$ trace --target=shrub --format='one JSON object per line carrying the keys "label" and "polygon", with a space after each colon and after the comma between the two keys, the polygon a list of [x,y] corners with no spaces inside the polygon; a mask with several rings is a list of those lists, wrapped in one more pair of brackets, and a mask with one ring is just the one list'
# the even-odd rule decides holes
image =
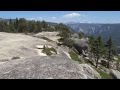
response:
{"label": "shrub", "polygon": [[84,36],[85,38],[85,34],[83,32],[79,32],[78,35],[79,35],[79,39],[83,38]]}
{"label": "shrub", "polygon": [[79,61],[77,62],[81,63],[80,58],[79,60],[78,54],[74,53],[76,52],[70,51],[69,54],[72,60]]}
{"label": "shrub", "polygon": [[53,48],[51,48],[49,49],[57,54],[57,51]]}
{"label": "shrub", "polygon": [[74,41],[70,39],[61,38],[57,40],[62,43],[64,45],[70,48],[74,47],[73,46]]}
{"label": "shrub", "polygon": [[67,41],[66,39],[65,45],[69,47],[70,48],[74,47],[73,46],[74,41],[70,39],[68,39]]}
{"label": "shrub", "polygon": [[51,56],[53,53],[51,51],[55,52],[57,55],[57,51],[53,48],[49,48],[44,46],[43,51],[41,52],[48,54],[46,55]]}
{"label": "shrub", "polygon": [[45,47],[42,52],[48,54],[46,55],[51,56],[52,54],[50,50],[50,49]]}
{"label": "shrub", "polygon": [[100,75],[102,79],[113,79],[113,77],[105,72],[102,71],[98,69],[95,70],[100,74]]}

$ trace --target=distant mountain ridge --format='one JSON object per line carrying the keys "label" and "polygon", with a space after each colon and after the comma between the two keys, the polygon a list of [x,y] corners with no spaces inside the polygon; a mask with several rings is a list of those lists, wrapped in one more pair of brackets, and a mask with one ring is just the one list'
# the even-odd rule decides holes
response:
{"label": "distant mountain ridge", "polygon": [[75,32],[83,32],[88,35],[99,36],[99,35],[102,36],[105,41],[111,36],[114,42],[117,46],[120,46],[120,24],[119,23],[113,24],[102,24],[94,23],[96,24],[92,23],[67,23],[66,25],[71,28],[72,31]]}
{"label": "distant mountain ridge", "polygon": [[[0,21],[9,21],[10,19],[0,18]],[[15,19],[11,19],[13,21],[15,21]]]}

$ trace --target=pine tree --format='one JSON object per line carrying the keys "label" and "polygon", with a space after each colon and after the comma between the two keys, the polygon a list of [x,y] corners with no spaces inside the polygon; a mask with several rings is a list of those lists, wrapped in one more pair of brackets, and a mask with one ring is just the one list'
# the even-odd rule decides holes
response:
{"label": "pine tree", "polygon": [[96,67],[98,66],[98,62],[101,57],[103,57],[103,56],[105,53],[105,46],[100,36],[99,36],[97,40],[97,52],[96,56],[97,54]]}
{"label": "pine tree", "polygon": [[78,34],[80,39],[86,36],[84,34],[83,32],[79,32],[79,34]]}
{"label": "pine tree", "polygon": [[95,57],[94,48],[94,44],[95,40],[93,36],[90,36],[89,39],[88,45],[89,44],[90,57],[92,60],[92,57]]}
{"label": "pine tree", "polygon": [[13,33],[12,32],[14,33],[15,32],[15,28],[14,23],[11,18],[9,21],[9,24],[7,32]]}
{"label": "pine tree", "polygon": [[105,52],[105,47],[103,42],[100,36],[94,39],[94,37],[90,37],[89,39],[90,51],[93,55],[96,65],[95,65],[97,69],[99,61],[99,60],[102,56],[103,58],[103,56]]}
{"label": "pine tree", "polygon": [[47,29],[48,25],[44,20],[41,22],[42,28],[44,31]]}
{"label": "pine tree", "polygon": [[61,37],[60,41],[65,45],[69,47],[70,46],[71,47],[73,41],[71,40],[70,39],[71,33],[68,27],[64,25],[61,23],[59,24],[58,24],[56,28],[58,29],[59,33],[59,34]]}
{"label": "pine tree", "polygon": [[20,19],[16,18],[14,24],[15,28],[15,32],[18,33],[19,27],[19,20]]}
{"label": "pine tree", "polygon": [[99,53],[100,45],[99,46],[100,42],[100,39],[96,39],[94,43],[94,49],[93,47],[94,53],[93,51],[94,55],[94,56],[96,64],[96,69],[98,66],[98,61],[100,57],[99,55],[100,51]]}
{"label": "pine tree", "polygon": [[110,68],[110,62],[112,61],[113,57],[113,56],[115,53],[116,52],[113,46],[114,46],[112,40],[111,36],[107,42],[106,47],[107,45],[107,59],[108,61],[107,68]]}
{"label": "pine tree", "polygon": [[42,30],[41,22],[39,21],[36,22],[37,30],[36,32],[41,32]]}
{"label": "pine tree", "polygon": [[20,18],[19,21],[18,28],[18,32],[22,33],[23,31],[24,33],[27,28],[27,22],[24,18]]}

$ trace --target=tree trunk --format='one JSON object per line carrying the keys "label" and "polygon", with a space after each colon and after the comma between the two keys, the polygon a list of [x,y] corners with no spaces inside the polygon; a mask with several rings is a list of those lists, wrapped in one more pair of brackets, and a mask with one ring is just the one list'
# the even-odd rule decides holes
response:
{"label": "tree trunk", "polygon": [[107,68],[109,68],[109,62],[108,60]]}
{"label": "tree trunk", "polygon": [[116,69],[119,70],[119,60],[116,64]]}
{"label": "tree trunk", "polygon": [[96,69],[98,66],[99,54],[98,48],[99,46],[97,44],[97,49],[96,58],[97,56],[96,61]]}
{"label": "tree trunk", "polygon": [[111,44],[109,47],[108,55],[109,53],[108,57],[108,61],[107,68],[110,68],[110,64],[111,58]]}
{"label": "tree trunk", "polygon": [[96,69],[98,67],[98,63],[99,57],[97,57],[96,64]]}

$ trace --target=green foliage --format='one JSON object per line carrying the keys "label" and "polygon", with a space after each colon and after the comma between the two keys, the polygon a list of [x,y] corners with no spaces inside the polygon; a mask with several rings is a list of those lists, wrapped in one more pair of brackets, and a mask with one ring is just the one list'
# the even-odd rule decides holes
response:
{"label": "green foliage", "polygon": [[57,51],[53,48],[49,48],[44,46],[43,51],[41,51],[49,56],[51,56],[53,53],[51,51],[55,52],[57,55]]}
{"label": "green foliage", "polygon": [[79,32],[78,35],[79,35],[79,39],[84,38],[82,37],[86,37],[85,36],[83,32]]}
{"label": "green foliage", "polygon": [[96,64],[96,67],[98,67],[98,63],[100,58],[104,56],[102,55],[104,55],[106,51],[105,46],[100,36],[96,37],[98,38],[90,37],[89,38],[89,43],[91,55],[92,53],[95,60]]}
{"label": "green foliage", "polygon": [[92,36],[90,38],[89,36],[89,41],[90,51],[92,55],[90,56],[93,56],[95,58],[96,66],[97,67],[99,59],[102,57],[107,59],[108,61],[107,68],[109,68],[109,63],[113,60],[113,56],[116,55],[116,48],[113,43],[112,40],[111,36],[110,38],[106,43],[106,44],[103,42],[100,36],[96,38]]}
{"label": "green foliage", "polygon": [[69,47],[70,48],[72,48],[74,43],[74,41],[70,39],[68,39],[67,41],[66,39],[65,45]]}
{"label": "green foliage", "polygon": [[80,56],[73,51],[70,51],[69,54],[72,60],[78,61],[80,64],[81,62],[78,56]]}
{"label": "green foliage", "polygon": [[42,23],[42,26],[44,29],[48,27],[48,25],[44,20],[40,23]]}
{"label": "green foliage", "polygon": [[42,52],[48,55],[49,56],[53,55],[52,54],[49,48],[45,48],[45,50],[44,48]]}
{"label": "green foliage", "polygon": [[71,34],[71,33],[68,27],[64,25],[61,23],[55,26],[56,30],[60,31],[59,32],[59,37],[60,35],[63,39],[64,37],[63,41],[64,43],[64,40],[70,39],[69,38]]}
{"label": "green foliage", "polygon": [[70,39],[61,38],[57,40],[63,44],[61,45],[64,45],[70,48],[74,47],[73,46],[74,40]]}
{"label": "green foliage", "polygon": [[107,67],[109,68],[109,64],[113,59],[113,55],[117,54],[116,53],[115,48],[112,41],[112,38],[110,37],[106,44],[107,50],[107,57],[108,63]]}
{"label": "green foliage", "polygon": [[88,43],[90,47],[90,52],[94,53],[94,41],[95,41],[93,36],[89,37],[89,42]]}
{"label": "green foliage", "polygon": [[100,74],[100,75],[102,79],[113,79],[113,77],[105,72],[102,71],[98,69],[95,70]]}
{"label": "green foliage", "polygon": [[52,48],[50,48],[50,50],[56,53],[57,55],[57,53],[56,49]]}
{"label": "green foliage", "polygon": [[58,41],[62,43],[64,45],[69,47],[70,49],[73,45],[73,40],[70,39],[71,35],[71,33],[68,27],[64,25],[61,23],[57,25],[56,24],[56,28],[55,26],[56,30],[60,31],[59,32],[58,36],[62,37],[58,40]]}
{"label": "green foliage", "polygon": [[65,45],[70,48],[74,47],[73,46],[74,41],[70,39],[66,39],[68,40],[64,40],[64,45]]}

